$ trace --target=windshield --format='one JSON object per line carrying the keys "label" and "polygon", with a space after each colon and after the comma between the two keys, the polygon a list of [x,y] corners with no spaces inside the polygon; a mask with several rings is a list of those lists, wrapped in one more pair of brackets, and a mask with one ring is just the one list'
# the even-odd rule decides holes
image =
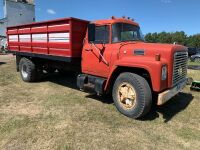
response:
{"label": "windshield", "polygon": [[122,23],[117,23],[112,25],[112,41],[113,43],[127,41],[144,41],[144,39],[142,33],[140,29],[140,27],[130,24]]}

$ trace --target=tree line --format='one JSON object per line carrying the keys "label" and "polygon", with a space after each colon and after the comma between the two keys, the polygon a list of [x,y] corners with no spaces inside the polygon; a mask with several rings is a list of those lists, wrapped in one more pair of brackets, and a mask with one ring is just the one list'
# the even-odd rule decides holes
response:
{"label": "tree line", "polygon": [[200,34],[197,34],[188,36],[184,31],[179,31],[181,32],[166,32],[156,33],[158,32],[153,33],[149,33],[145,35],[145,39],[147,42],[158,43],[173,43],[175,42],[182,45],[193,48],[200,48]]}

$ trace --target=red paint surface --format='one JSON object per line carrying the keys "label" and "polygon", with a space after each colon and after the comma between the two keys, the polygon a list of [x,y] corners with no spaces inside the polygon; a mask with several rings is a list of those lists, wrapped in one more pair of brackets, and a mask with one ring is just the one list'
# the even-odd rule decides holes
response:
{"label": "red paint surface", "polygon": [[30,41],[19,41],[10,41],[8,37],[8,47],[10,51],[18,51],[35,53],[42,54],[58,56],[71,57],[81,57],[81,55],[83,44],[83,40],[85,36],[87,28],[87,26],[89,22],[88,21],[72,18],[64,18],[66,19],[61,19],[44,22],[35,23],[18,26],[13,27],[9,27],[7,30],[7,35],[18,35],[30,35],[31,33],[31,36],[35,34],[46,34],[47,32],[48,36],[53,33],[69,33],[69,42],[52,42],[48,40],[46,41],[34,41],[33,42],[32,37]]}

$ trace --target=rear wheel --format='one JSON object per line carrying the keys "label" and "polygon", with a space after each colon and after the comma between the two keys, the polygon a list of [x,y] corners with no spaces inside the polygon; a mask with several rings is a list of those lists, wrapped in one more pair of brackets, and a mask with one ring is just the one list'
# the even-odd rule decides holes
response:
{"label": "rear wheel", "polygon": [[22,58],[19,63],[19,69],[22,80],[26,82],[32,82],[36,80],[36,73],[37,73],[35,64],[29,59],[25,58]]}
{"label": "rear wheel", "polygon": [[151,89],[147,81],[142,77],[136,74],[126,72],[128,73],[123,73],[119,75],[119,76],[116,80],[114,85],[112,94],[113,98],[115,104],[117,109],[123,114],[134,119],[139,118],[143,116],[148,113],[151,107],[152,101],[152,96]]}

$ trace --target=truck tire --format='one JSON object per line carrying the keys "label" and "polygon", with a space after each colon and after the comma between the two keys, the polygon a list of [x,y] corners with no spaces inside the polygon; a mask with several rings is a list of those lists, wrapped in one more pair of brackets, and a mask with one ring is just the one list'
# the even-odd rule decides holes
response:
{"label": "truck tire", "polygon": [[20,62],[19,63],[19,69],[22,80],[26,82],[34,82],[36,79],[36,67],[34,63],[29,59],[25,58],[21,58]]}
{"label": "truck tire", "polygon": [[117,109],[120,112],[126,116],[136,119],[141,117],[147,114],[149,111],[151,107],[152,103],[152,94],[151,89],[147,81],[142,77],[138,75],[133,73],[125,72],[126,73],[121,73],[115,81],[112,93],[113,99]]}

